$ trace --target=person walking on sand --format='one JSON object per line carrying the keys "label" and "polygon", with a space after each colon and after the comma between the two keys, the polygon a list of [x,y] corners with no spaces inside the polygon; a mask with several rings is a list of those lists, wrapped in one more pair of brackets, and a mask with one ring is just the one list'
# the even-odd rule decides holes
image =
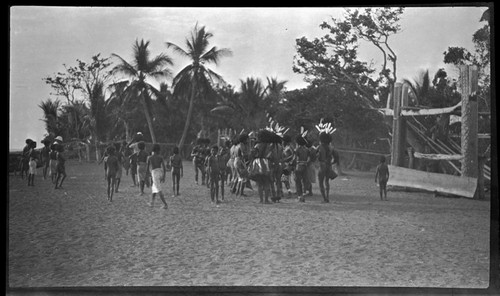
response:
{"label": "person walking on sand", "polygon": [[320,144],[318,148],[318,157],[319,167],[318,176],[320,191],[323,198],[323,203],[329,203],[329,194],[330,188],[329,181],[332,168],[333,156],[333,152],[330,146],[330,142],[333,140],[330,134],[323,131],[319,136],[320,140]]}
{"label": "person walking on sand", "polygon": [[133,185],[130,186],[132,187],[136,187],[137,185],[137,161],[138,153],[134,153],[129,156],[130,167],[130,174],[133,181]]}
{"label": "person walking on sand", "polygon": [[389,177],[389,170],[387,165],[386,162],[385,156],[381,156],[379,165],[377,166],[375,178],[375,182],[376,184],[378,179],[380,198],[382,200],[387,200],[387,192],[386,187]]}
{"label": "person walking on sand", "polygon": [[226,140],[219,150],[218,155],[219,159],[220,177],[220,184],[221,200],[224,201],[224,191],[225,183],[227,183],[228,177],[231,173],[230,169],[227,165],[228,162],[230,158],[230,150],[231,144],[230,140]]}
{"label": "person walking on sand", "polygon": [[219,186],[220,170],[220,166],[219,155],[216,153],[220,150],[215,144],[210,151],[210,155],[206,158],[207,168],[207,174],[209,174],[210,188],[210,200],[217,205],[219,204]]}
{"label": "person walking on sand", "polygon": [[[64,158],[63,154],[64,150],[64,146],[58,142],[57,147],[57,152],[56,157],[57,161],[56,170],[57,172],[55,180],[55,189],[62,188],[63,181],[64,181],[66,177],[65,164],[66,159]],[[60,177],[61,179],[60,184],[59,181]]]}
{"label": "person walking on sand", "polygon": [[21,173],[21,178],[24,179],[25,173],[27,177],[29,173],[29,154],[32,148],[34,141],[31,139],[26,139],[25,143],[26,143],[25,147],[24,147],[22,152],[22,156],[19,163],[19,169]]}
{"label": "person walking on sand", "polygon": [[50,149],[49,158],[50,158],[49,163],[49,175],[50,173],[52,183],[55,184],[55,182],[57,174],[57,145],[58,144],[54,143],[50,146],[51,151]]}
{"label": "person walking on sand", "polygon": [[112,202],[113,194],[115,190],[116,183],[116,179],[119,168],[119,161],[115,153],[115,147],[109,146],[106,150],[107,155],[104,159],[105,178],[107,182],[107,198],[109,202]]}
{"label": "person walking on sand", "polygon": [[144,188],[147,176],[147,160],[149,155],[148,154],[145,150],[145,143],[143,142],[139,142],[138,145],[139,151],[137,154],[137,173],[139,182],[140,190],[141,197],[144,193]]}
{"label": "person walking on sand", "polygon": [[217,204],[221,203],[219,201],[219,189],[220,167],[220,163],[218,153],[218,148],[215,144],[211,149],[211,154],[206,158],[207,168],[207,173],[209,174],[210,188],[210,192],[211,202]]}
{"label": "person walking on sand", "polygon": [[153,181],[151,186],[152,190],[152,198],[149,204],[153,208],[156,195],[157,193],[164,205],[162,209],[167,209],[168,207],[163,194],[162,189],[162,185],[165,181],[166,169],[163,157],[160,154],[160,144],[154,144],[152,151],[153,152],[151,156],[147,157],[147,165],[146,169],[147,171],[151,170],[151,173]]}
{"label": "person walking on sand", "polygon": [[193,161],[193,165],[195,172],[195,181],[198,186],[199,182],[199,172],[201,173],[202,183],[203,186],[205,177],[203,164],[204,160],[203,150],[204,151],[202,144],[204,140],[200,138],[199,137],[196,141],[196,146],[194,146],[191,155]]}
{"label": "person walking on sand", "polygon": [[172,169],[172,174],[173,192],[173,196],[178,196],[180,195],[179,190],[180,184],[180,180],[183,176],[183,169],[182,158],[179,153],[179,147],[174,147],[173,152],[173,154],[170,158],[170,165]]}
{"label": "person walking on sand", "polygon": [[115,155],[118,161],[118,168],[116,174],[116,181],[115,192],[118,193],[118,189],[121,181],[121,179],[123,172],[123,166],[124,156],[121,148],[121,144],[119,143],[115,143]]}

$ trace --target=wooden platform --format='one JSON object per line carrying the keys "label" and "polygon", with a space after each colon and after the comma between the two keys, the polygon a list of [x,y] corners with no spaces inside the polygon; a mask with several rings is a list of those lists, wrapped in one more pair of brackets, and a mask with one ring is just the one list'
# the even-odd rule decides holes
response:
{"label": "wooden platform", "polygon": [[452,194],[469,198],[473,198],[477,184],[477,178],[462,177],[450,175],[433,173],[389,165],[389,169],[390,177],[387,185],[414,188],[432,192],[436,191],[440,193]]}

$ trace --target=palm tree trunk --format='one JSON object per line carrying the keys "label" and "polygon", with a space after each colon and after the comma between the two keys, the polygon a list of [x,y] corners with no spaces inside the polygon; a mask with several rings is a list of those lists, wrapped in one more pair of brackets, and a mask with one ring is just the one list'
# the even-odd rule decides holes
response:
{"label": "palm tree trunk", "polygon": [[186,120],[181,139],[179,143],[179,148],[182,152],[183,151],[183,147],[187,134],[191,119],[193,110],[195,93],[195,82],[193,82],[192,86],[190,99],[189,104],[188,112]]}
{"label": "palm tree trunk", "polygon": [[125,134],[127,143],[130,143],[132,139],[130,132],[130,128],[128,123],[123,119],[122,119],[125,130]]}
{"label": "palm tree trunk", "polygon": [[145,99],[142,93],[141,94],[141,101],[143,105],[144,111],[146,118],[152,141],[154,145],[156,143],[156,139],[152,123],[152,120],[147,107],[146,104]]}

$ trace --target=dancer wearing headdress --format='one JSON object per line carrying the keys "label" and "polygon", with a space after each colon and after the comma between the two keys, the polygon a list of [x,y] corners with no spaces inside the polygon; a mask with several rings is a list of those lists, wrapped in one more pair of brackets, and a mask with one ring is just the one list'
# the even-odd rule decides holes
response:
{"label": "dancer wearing headdress", "polygon": [[230,191],[231,193],[235,193],[237,188],[237,183],[238,179],[236,169],[235,163],[237,155],[237,147],[239,139],[239,137],[234,135],[233,139],[232,144],[229,151],[230,157],[227,163],[227,168],[228,166],[231,171],[231,176],[229,184]]}
{"label": "dancer wearing headdress", "polygon": [[308,139],[307,141],[306,148],[307,148],[309,153],[310,159],[307,165],[306,172],[307,188],[303,191],[307,191],[307,196],[311,196],[313,195],[312,190],[313,184],[316,183],[316,172],[315,165],[317,158],[317,148],[314,144],[312,139]]}
{"label": "dancer wearing headdress", "polygon": [[269,200],[271,182],[272,180],[271,175],[270,160],[272,156],[272,144],[275,138],[275,134],[265,129],[258,131],[257,142],[253,148],[251,154],[251,163],[249,169],[249,178],[257,182],[260,201],[260,203],[267,204],[271,203]]}
{"label": "dancer wearing headdress", "polygon": [[291,145],[291,137],[287,135],[283,135],[283,154],[281,162],[282,166],[282,170],[281,181],[284,185],[288,192],[287,198],[291,198],[292,196],[290,181],[292,176],[294,172],[294,166],[293,164],[295,156],[294,151]]}
{"label": "dancer wearing headdress", "polygon": [[[242,161],[247,165],[248,165],[250,160],[250,156],[249,135],[243,132],[239,134],[238,144],[236,148],[236,155],[241,152],[242,157]],[[241,186],[240,196],[246,196],[244,193],[244,189],[248,184],[250,179],[246,179],[246,183]]]}
{"label": "dancer wearing headdress", "polygon": [[271,176],[271,182],[270,184],[272,196],[271,199],[274,202],[279,202],[283,196],[281,177],[283,170],[282,162],[283,158],[283,146],[282,144],[284,135],[289,129],[279,125],[272,117],[268,115],[269,126],[265,128],[274,134],[270,143],[271,147],[271,157],[269,158],[270,162]]}
{"label": "dancer wearing headdress", "polygon": [[296,141],[298,146],[295,151],[296,160],[295,175],[295,180],[298,198],[298,202],[305,202],[305,190],[307,187],[307,177],[306,173],[307,165],[310,160],[309,152],[307,148],[305,147],[307,143],[304,132],[297,136]]}
{"label": "dancer wearing headdress", "polygon": [[28,176],[29,170],[29,154],[32,148],[34,142],[36,144],[32,139],[26,139],[25,143],[26,143],[25,147],[24,147],[22,152],[22,156],[19,163],[19,169],[21,173],[21,178],[24,179],[25,173],[27,177]]}
{"label": "dancer wearing headdress", "polygon": [[320,141],[320,145],[318,148],[318,156],[319,168],[318,177],[320,190],[323,198],[324,203],[329,203],[329,192],[330,190],[329,181],[333,174],[332,165],[334,161],[334,154],[333,150],[330,146],[331,141],[332,143],[332,138],[331,134],[335,131],[330,123],[323,123],[323,118],[317,126],[316,124],[316,128],[320,133],[319,137]]}

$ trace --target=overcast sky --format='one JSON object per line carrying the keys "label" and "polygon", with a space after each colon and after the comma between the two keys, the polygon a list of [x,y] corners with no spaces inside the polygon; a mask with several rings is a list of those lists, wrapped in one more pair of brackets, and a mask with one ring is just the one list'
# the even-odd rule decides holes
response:
{"label": "overcast sky", "polygon": [[[185,40],[197,22],[214,35],[210,45],[233,50],[233,55],[222,59],[219,66],[210,68],[223,76],[228,83],[239,87],[239,80],[249,77],[261,78],[265,83],[267,77],[276,77],[280,80],[287,80],[287,90],[306,87],[303,77],[292,72],[293,58],[296,54],[295,39],[305,36],[311,40],[327,33],[318,27],[324,21],[342,17],[343,8],[328,7],[320,8],[195,8],[65,7],[27,7],[17,6],[10,9],[10,149],[22,149],[26,138],[31,138],[39,143],[46,131],[42,119],[43,113],[38,104],[50,97],[51,89],[41,79],[64,70],[63,64],[74,67],[77,59],[88,61],[97,53],[106,58],[114,52],[128,61],[132,61],[132,47],[136,39],[150,40],[150,53],[155,56],[164,51],[173,58],[175,64],[171,71],[175,74],[190,62],[166,48],[165,42],[172,42],[184,48]],[[429,69],[431,76],[440,68],[446,68],[451,76],[456,75],[455,70],[443,64],[443,52],[450,46],[461,46],[473,51],[472,34],[483,25],[479,20],[486,7],[415,7],[406,9],[400,22],[402,31],[390,38],[390,42],[398,57],[398,77],[412,79],[422,70]],[[380,52],[372,46],[362,45],[360,58],[366,61],[380,61]]]}

